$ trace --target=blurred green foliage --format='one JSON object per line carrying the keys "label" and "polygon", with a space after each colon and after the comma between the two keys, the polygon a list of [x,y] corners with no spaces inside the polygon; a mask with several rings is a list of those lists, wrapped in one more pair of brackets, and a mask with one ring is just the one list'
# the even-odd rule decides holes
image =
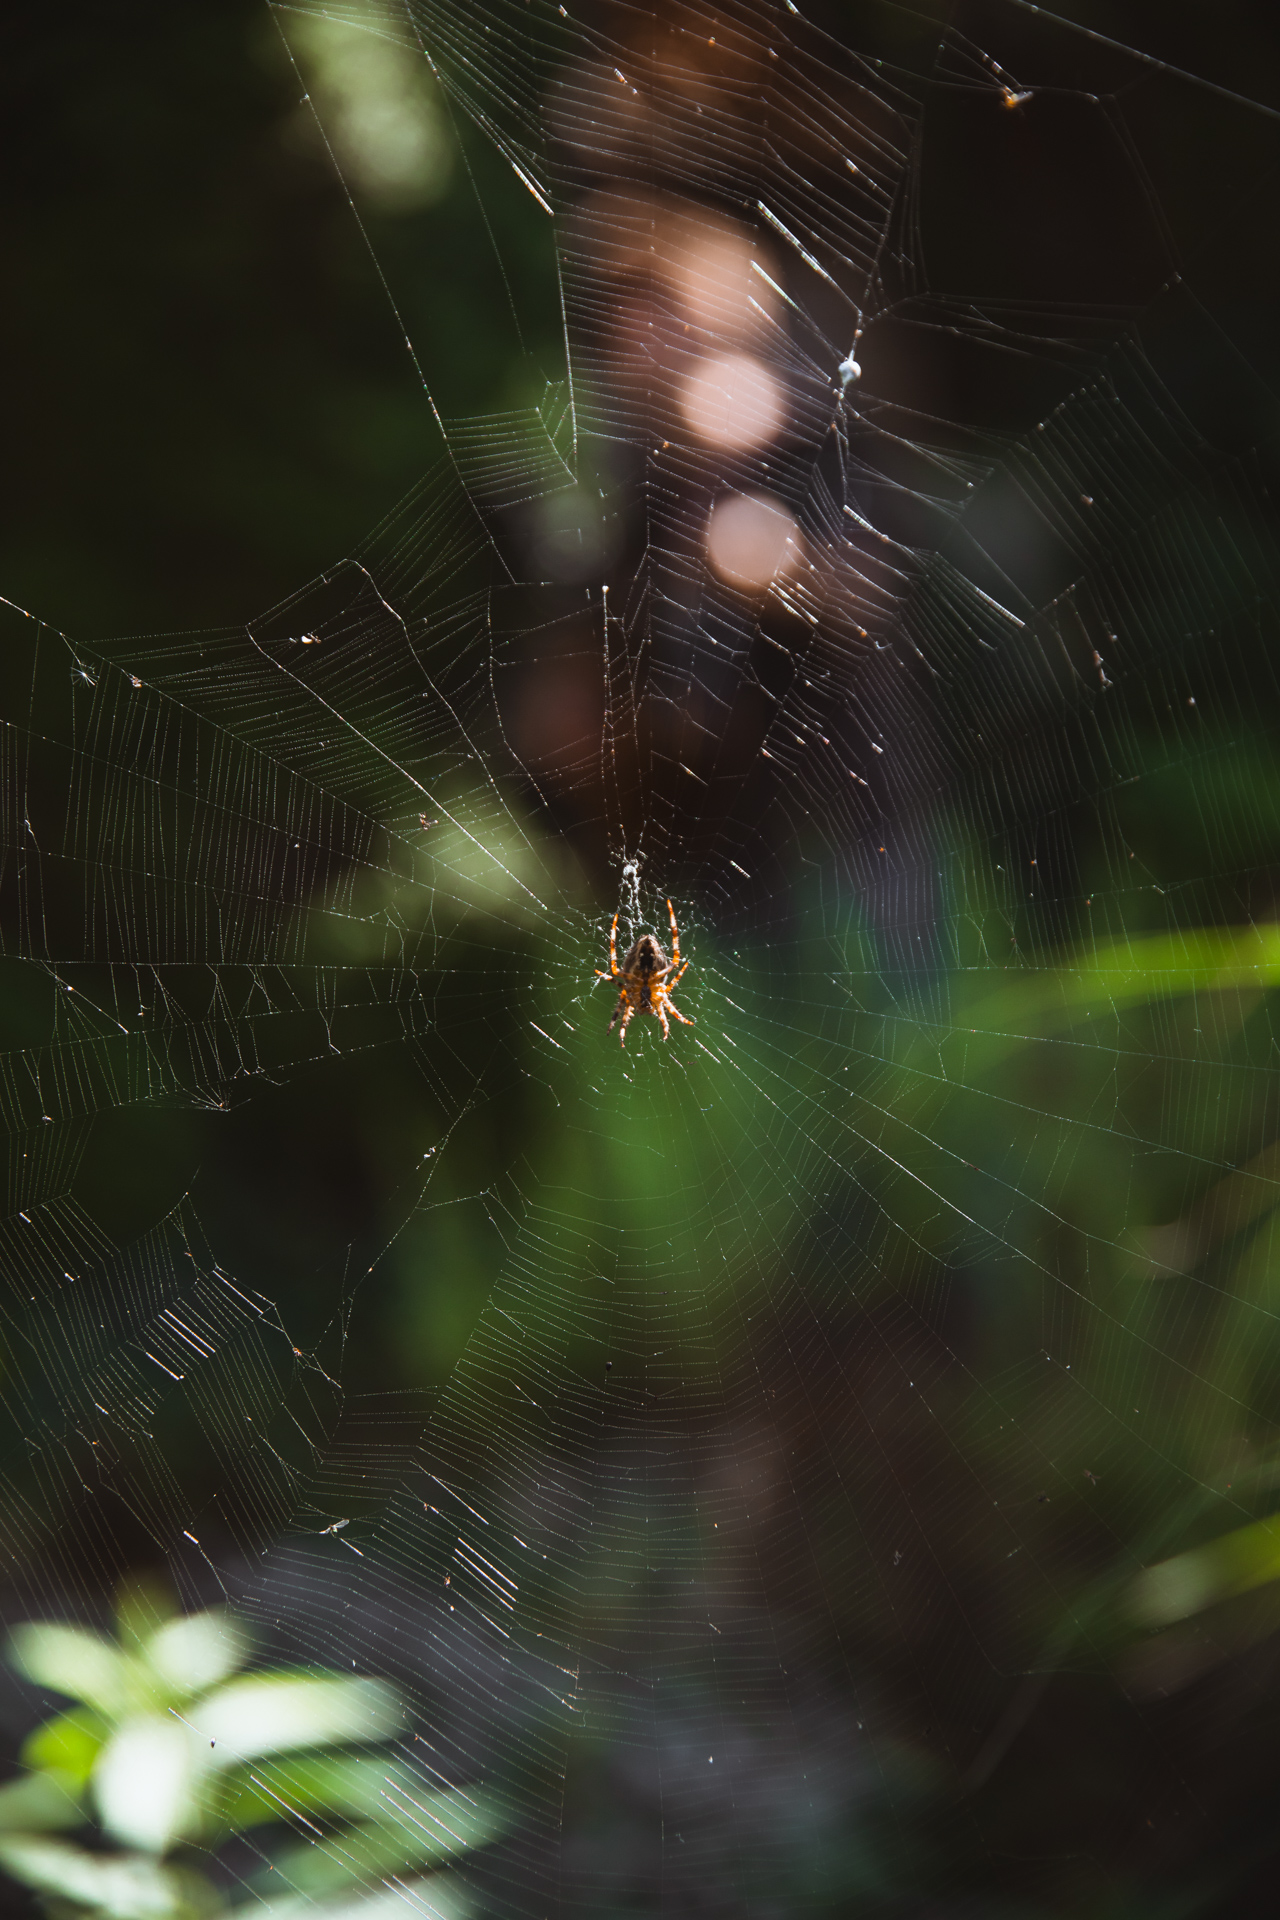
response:
{"label": "blurred green foliage", "polygon": [[0,556],[5,595],[80,637],[242,621],[330,564],[417,481],[442,450],[430,400],[445,419],[535,401],[565,365],[551,226],[485,139],[431,98],[439,144],[454,157],[434,172],[441,194],[371,193],[364,179],[341,180],[301,101],[309,83],[328,107],[314,22],[304,22],[297,69],[268,7],[251,0],[190,13],[148,0],[110,11],[76,0],[53,21],[32,14],[8,23],[2,89],[10,294],[0,326],[5,359],[24,368],[8,424],[9,474],[23,476],[6,501]]}
{"label": "blurred green foliage", "polygon": [[[235,1620],[223,1609],[179,1616],[159,1590],[134,1588],[120,1597],[116,1639],[57,1622],[27,1623],[10,1634],[9,1660],[26,1681],[81,1703],[37,1725],[20,1752],[23,1774],[0,1789],[0,1867],[38,1894],[51,1920],[94,1915],[106,1920],[183,1920],[226,1908],[225,1876],[216,1872],[217,1853],[232,1838],[250,1836],[259,1867],[242,1881],[238,1911],[285,1915],[320,1900],[329,1913],[358,1911],[385,1876],[430,1873],[431,1909],[452,1913],[463,1908],[440,1871],[450,1860],[496,1837],[504,1825],[492,1796],[462,1791],[423,1791],[422,1776],[386,1745],[403,1725],[401,1705],[382,1681],[284,1669],[243,1670],[250,1648]],[[428,1883],[402,1882],[410,1896]]]}

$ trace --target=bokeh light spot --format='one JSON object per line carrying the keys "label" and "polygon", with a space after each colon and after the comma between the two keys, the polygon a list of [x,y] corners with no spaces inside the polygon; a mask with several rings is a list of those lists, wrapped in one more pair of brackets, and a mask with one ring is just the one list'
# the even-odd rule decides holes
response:
{"label": "bokeh light spot", "polygon": [[782,424],[781,396],[777,380],[757,359],[744,353],[713,356],[701,361],[685,381],[680,397],[680,410],[686,424],[702,444],[733,453],[757,450],[775,438]]}
{"label": "bokeh light spot", "polygon": [[722,496],[713,509],[707,531],[707,554],[713,570],[728,584],[744,592],[763,592],[780,572],[790,571],[799,555],[798,532],[794,517],[776,497],[763,491],[749,494],[730,493]]}

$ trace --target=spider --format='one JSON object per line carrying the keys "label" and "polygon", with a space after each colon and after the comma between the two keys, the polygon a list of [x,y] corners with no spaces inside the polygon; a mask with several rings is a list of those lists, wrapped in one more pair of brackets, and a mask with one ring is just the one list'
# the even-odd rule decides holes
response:
{"label": "spider", "polygon": [[669,962],[653,935],[643,933],[635,942],[619,966],[616,953],[617,913],[613,917],[610,940],[610,969],[607,974],[597,969],[597,978],[617,978],[620,983],[619,997],[607,1031],[611,1032],[621,1016],[620,1045],[624,1045],[627,1027],[635,1013],[656,1015],[662,1024],[664,1039],[669,1038],[668,1014],[684,1024],[696,1024],[675,1007],[670,996],[690,962],[680,958],[678,929],[672,905],[668,899],[674,956]]}

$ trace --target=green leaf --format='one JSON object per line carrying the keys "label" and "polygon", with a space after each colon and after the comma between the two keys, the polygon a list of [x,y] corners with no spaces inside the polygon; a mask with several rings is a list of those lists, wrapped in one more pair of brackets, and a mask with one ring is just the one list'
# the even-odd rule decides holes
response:
{"label": "green leaf", "polygon": [[[1158,934],[1084,949],[1059,964],[1010,969],[1003,985],[966,1006],[957,999],[956,1027],[974,1033],[982,1043],[978,1059],[984,1067],[1033,1036],[1075,1025],[1086,1017],[1205,992],[1270,989],[1280,984],[1280,923],[1270,922],[1241,927],[1204,927],[1176,935]],[[988,973],[978,976],[985,987]]]}
{"label": "green leaf", "polygon": [[31,1773],[7,1783],[0,1791],[0,1832],[41,1832],[75,1827],[82,1824],[86,1817],[80,1793],[84,1780],[70,1773],[43,1770]]}
{"label": "green leaf", "polygon": [[422,1777],[406,1763],[391,1760],[383,1753],[363,1754],[342,1753],[306,1755],[262,1762],[227,1779],[224,1817],[233,1831],[294,1814],[322,1814],[351,1818],[389,1818],[389,1797],[420,1794]]}
{"label": "green leaf", "polygon": [[101,1752],[93,1772],[93,1792],[104,1828],[112,1838],[144,1852],[163,1853],[177,1836],[198,1825],[196,1776],[201,1756],[194,1736],[183,1722],[170,1714],[139,1715],[123,1723]]}
{"label": "green leaf", "polygon": [[136,1856],[93,1854],[69,1844],[28,1835],[0,1835],[0,1865],[16,1880],[39,1891],[61,1896],[114,1920],[164,1920],[192,1910],[188,1876],[177,1875],[152,1860]]}
{"label": "green leaf", "polygon": [[214,1742],[210,1763],[224,1769],[256,1756],[299,1748],[381,1740],[402,1725],[403,1713],[394,1692],[382,1682],[360,1678],[318,1677],[285,1672],[267,1673],[228,1683],[193,1707],[187,1717],[203,1739]]}
{"label": "green leaf", "polygon": [[317,1903],[304,1897],[287,1897],[254,1905],[254,1920],[406,1920],[406,1912],[420,1920],[463,1920],[472,1911],[469,1897],[455,1875],[439,1874],[398,1883],[394,1888],[379,1887],[356,1896]]}
{"label": "green leaf", "polygon": [[88,1709],[80,1708],[47,1720],[30,1734],[22,1747],[20,1757],[23,1764],[33,1769],[49,1770],[74,1778],[78,1787],[83,1787],[110,1732],[107,1722]]}
{"label": "green leaf", "polygon": [[141,1648],[163,1624],[172,1619],[179,1612],[179,1604],[171,1583],[166,1579],[146,1575],[132,1577],[121,1583],[116,1595],[115,1610],[117,1636],[125,1652],[133,1652]]}
{"label": "green leaf", "polygon": [[248,1652],[248,1639],[225,1611],[218,1609],[170,1620],[144,1643],[144,1658],[162,1686],[172,1697],[181,1698],[203,1691],[224,1680],[241,1666]]}
{"label": "green leaf", "polygon": [[412,1867],[440,1865],[497,1838],[507,1824],[496,1800],[460,1790],[422,1795],[412,1801],[405,1795],[390,1797],[379,1818],[360,1823],[323,1839],[292,1846],[274,1858],[275,1871],[301,1892],[317,1898],[355,1883],[369,1883]]}
{"label": "green leaf", "polygon": [[103,1636],[77,1628],[50,1623],[27,1623],[16,1628],[10,1636],[9,1655],[11,1663],[29,1680],[79,1700],[112,1718],[125,1709],[131,1690],[130,1664],[121,1651]]}
{"label": "green leaf", "polygon": [[1131,1584],[1128,1591],[1129,1612],[1144,1626],[1162,1626],[1188,1617],[1211,1605],[1280,1578],[1280,1514],[1225,1534],[1212,1542],[1145,1569]]}

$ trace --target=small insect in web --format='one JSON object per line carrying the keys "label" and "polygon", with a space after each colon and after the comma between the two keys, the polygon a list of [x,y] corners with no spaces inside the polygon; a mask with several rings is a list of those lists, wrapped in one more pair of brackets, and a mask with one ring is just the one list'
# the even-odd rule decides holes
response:
{"label": "small insect in web", "polygon": [[620,1045],[624,1046],[627,1028],[635,1013],[655,1015],[661,1022],[665,1039],[669,1038],[669,1015],[684,1024],[696,1024],[675,1007],[670,997],[690,962],[680,958],[678,929],[672,903],[667,899],[674,955],[670,961],[651,934],[640,934],[619,966],[616,951],[618,913],[614,914],[610,937],[610,969],[608,973],[597,970],[597,979],[617,979],[620,983],[619,997],[607,1030],[611,1032],[621,1017]]}

